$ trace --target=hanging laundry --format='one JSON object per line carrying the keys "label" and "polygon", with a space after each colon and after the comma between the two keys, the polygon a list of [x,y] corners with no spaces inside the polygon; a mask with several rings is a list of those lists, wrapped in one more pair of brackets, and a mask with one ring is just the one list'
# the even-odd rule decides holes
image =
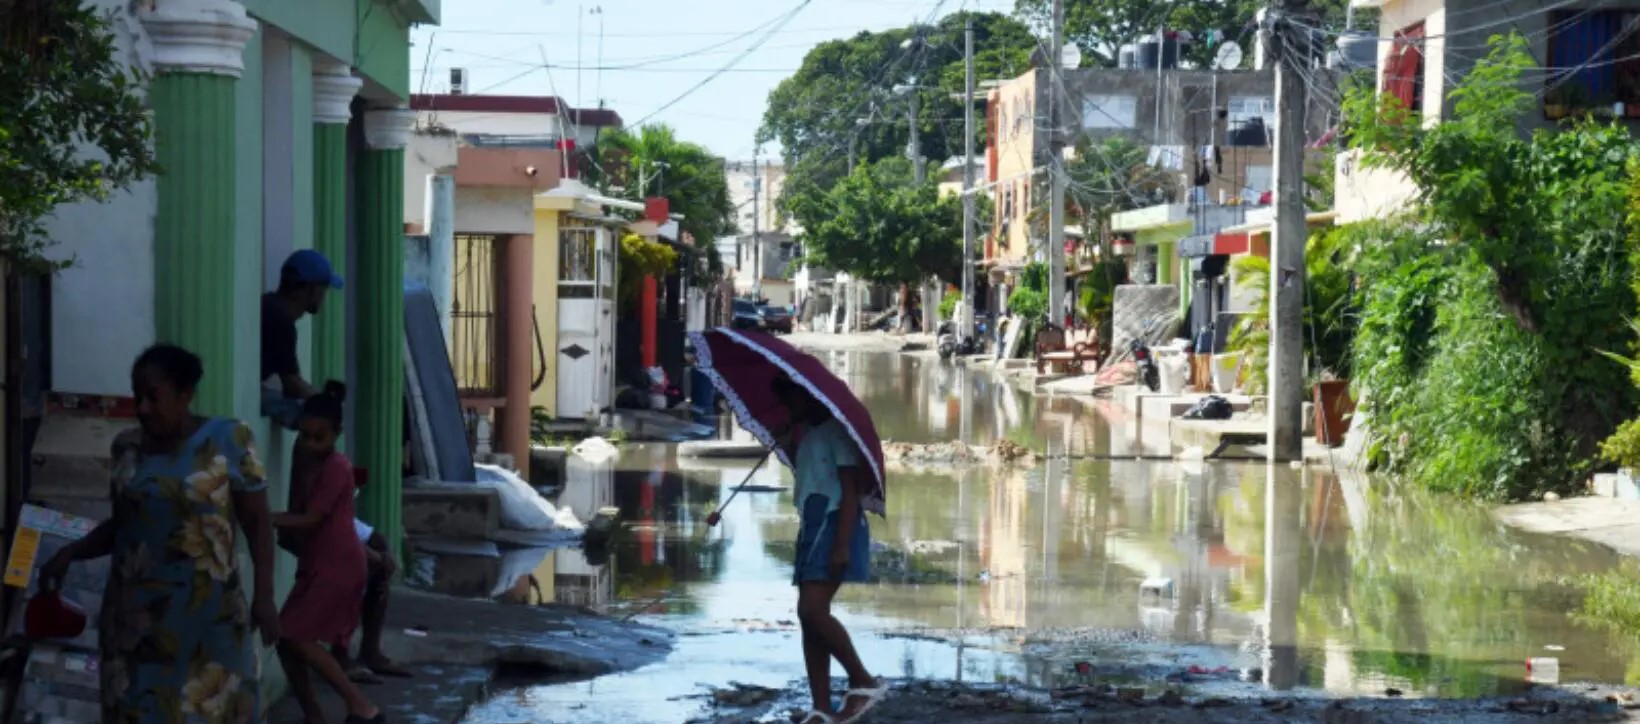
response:
{"label": "hanging laundry", "polygon": [[1185,171],[1186,147],[1175,145],[1156,145],[1151,147],[1147,159],[1147,164],[1159,168],[1181,172]]}

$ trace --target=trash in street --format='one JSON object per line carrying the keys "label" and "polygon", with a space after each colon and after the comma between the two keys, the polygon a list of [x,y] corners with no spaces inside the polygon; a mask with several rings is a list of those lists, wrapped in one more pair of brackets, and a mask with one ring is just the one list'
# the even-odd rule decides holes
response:
{"label": "trash in street", "polygon": [[1526,660],[1526,666],[1528,674],[1527,679],[1530,683],[1545,684],[1558,684],[1560,677],[1560,669],[1558,657],[1533,657]]}

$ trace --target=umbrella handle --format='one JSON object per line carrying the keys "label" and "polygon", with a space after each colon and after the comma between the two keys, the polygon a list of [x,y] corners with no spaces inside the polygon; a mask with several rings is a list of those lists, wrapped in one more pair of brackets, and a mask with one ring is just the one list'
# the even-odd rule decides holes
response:
{"label": "umbrella handle", "polygon": [[707,519],[708,526],[716,526],[721,518],[721,513],[769,459],[775,448],[770,447],[765,454],[743,480],[740,484],[736,486],[731,494]]}

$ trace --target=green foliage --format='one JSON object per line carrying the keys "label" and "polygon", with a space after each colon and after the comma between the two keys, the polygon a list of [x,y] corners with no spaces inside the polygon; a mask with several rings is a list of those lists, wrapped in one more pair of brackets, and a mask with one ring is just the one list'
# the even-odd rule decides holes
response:
{"label": "green foliage", "polygon": [[[847,161],[852,144],[862,165],[904,155],[909,137],[907,99],[891,92],[895,84],[918,84],[920,152],[934,163],[963,152],[962,124],[948,121],[962,116],[963,106],[956,97],[964,91],[964,25],[969,18],[975,22],[975,69],[979,78],[1014,78],[1029,70],[1029,54],[1037,45],[1027,26],[1003,14],[958,12],[945,16],[932,25],[863,33],[818,44],[805,55],[801,68],[770,92],[758,142],[779,142],[789,171],[783,197],[822,193],[848,174]],[[909,49],[901,45],[919,36],[923,40]]]}
{"label": "green foliage", "polygon": [[962,294],[959,292],[948,292],[942,296],[938,309],[939,314],[942,319],[955,319],[957,307],[962,302]]}
{"label": "green foliage", "polygon": [[1082,210],[1082,221],[1090,233],[1097,231],[1105,259],[1114,253],[1106,241],[1110,217],[1114,214],[1163,202],[1178,195],[1177,175],[1147,163],[1148,148],[1125,136],[1110,136],[1097,142],[1084,138],[1078,143],[1076,157],[1066,164],[1066,172],[1072,184],[1074,204]]}
{"label": "green foliage", "polygon": [[1083,316],[1097,327],[1101,339],[1108,342],[1114,330],[1113,313],[1114,296],[1116,287],[1127,281],[1127,268],[1124,262],[1113,260],[1095,263],[1091,271],[1081,282],[1079,303]]}
{"label": "green foliage", "polygon": [[[31,269],[55,267],[45,259],[51,243],[42,222],[60,205],[85,200],[105,200],[110,193],[158,171],[149,141],[152,133],[150,118],[139,95],[138,80],[115,54],[115,41],[107,19],[88,5],[60,2],[7,3],[5,24],[0,25],[0,256],[8,263]],[[82,153],[87,146],[99,152]]]}
{"label": "green foliage", "polygon": [[1351,270],[1357,250],[1365,244],[1374,243],[1379,224],[1367,222],[1312,231],[1307,240],[1304,321],[1304,345],[1311,377],[1349,379],[1353,361],[1352,348],[1358,323],[1353,297],[1354,276]]}
{"label": "green foliage", "polygon": [[890,160],[870,166],[863,165],[821,197],[805,197],[796,207],[796,217],[804,230],[802,240],[808,253],[829,268],[846,272],[876,284],[916,284],[931,274],[947,279],[956,279],[961,266],[961,201],[955,197],[940,198],[935,184],[909,185],[904,160]]}
{"label": "green foliage", "polygon": [[1591,361],[1591,350],[1627,349],[1633,337],[1625,322],[1635,311],[1629,231],[1610,221],[1629,215],[1633,180],[1628,169],[1637,149],[1625,130],[1584,122],[1522,138],[1516,125],[1534,101],[1519,82],[1532,63],[1522,37],[1494,37],[1489,55],[1452,91],[1453,114],[1429,126],[1389,101],[1374,100],[1357,90],[1345,104],[1352,144],[1364,151],[1364,163],[1405,173],[1418,187],[1418,231],[1404,230],[1385,243],[1366,246],[1357,272],[1364,290],[1354,372],[1375,432],[1374,457],[1428,487],[1487,498],[1534,498],[1547,490],[1572,490],[1586,475],[1597,445],[1631,412],[1634,396],[1622,367]]}
{"label": "green foliage", "polygon": [[1621,424],[1614,434],[1601,443],[1601,452],[1602,458],[1623,468],[1640,469],[1640,419],[1631,419]]}
{"label": "green foliage", "polygon": [[1248,292],[1252,299],[1251,309],[1241,316],[1229,336],[1227,347],[1230,352],[1240,354],[1243,366],[1251,370],[1245,377],[1246,392],[1255,396],[1266,392],[1270,334],[1270,262],[1268,258],[1255,255],[1245,255],[1235,259],[1232,264],[1237,289]]}
{"label": "green foliage", "polygon": [[[1044,320],[1048,314],[1047,266],[1039,262],[1031,262],[1021,272],[1019,286],[1010,293],[1007,306],[1009,313],[1028,325],[1027,331],[1033,330],[1035,326]],[[1022,349],[1028,345],[1021,344]]]}
{"label": "green foliage", "polygon": [[663,277],[675,267],[677,260],[677,253],[670,245],[633,234],[627,234],[621,238],[619,257],[619,278],[618,295],[623,305],[629,305],[640,297],[644,278],[649,277]]}
{"label": "green foliage", "polygon": [[1581,577],[1578,581],[1584,593],[1584,597],[1575,618],[1605,629],[1614,635],[1640,641],[1640,581],[1640,566],[1631,561],[1625,561],[1618,568],[1600,573]]}
{"label": "green foliage", "polygon": [[599,161],[588,174],[588,181],[610,195],[637,201],[658,196],[668,198],[671,213],[681,214],[680,231],[692,237],[699,254],[688,270],[694,283],[721,276],[722,262],[713,245],[716,239],[733,234],[737,228],[722,160],[703,146],[678,139],[672,128],[663,124],[608,131],[600,135],[596,151]]}

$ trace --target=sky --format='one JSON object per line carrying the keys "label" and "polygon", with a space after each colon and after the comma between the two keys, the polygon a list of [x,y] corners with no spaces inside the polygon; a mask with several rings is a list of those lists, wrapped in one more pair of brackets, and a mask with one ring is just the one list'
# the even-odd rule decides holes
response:
{"label": "sky", "polygon": [[1010,12],[1012,0],[757,0],[445,0],[441,25],[412,30],[412,86],[416,92],[447,93],[450,67],[466,69],[468,94],[560,95],[577,107],[597,107],[600,98],[630,125],[641,122],[670,124],[684,140],[700,143],[719,155],[738,160],[751,159],[768,92],[798,68],[806,52],[819,42],[898,27],[963,10]]}

